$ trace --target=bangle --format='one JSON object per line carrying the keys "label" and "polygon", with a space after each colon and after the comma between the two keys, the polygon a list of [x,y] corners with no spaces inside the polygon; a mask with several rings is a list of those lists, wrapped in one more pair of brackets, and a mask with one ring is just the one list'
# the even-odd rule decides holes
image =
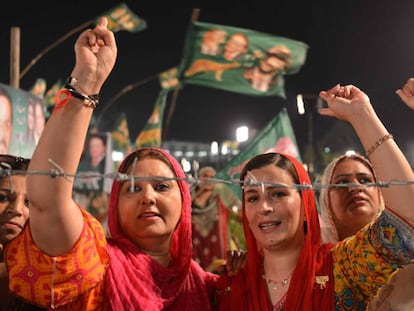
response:
{"label": "bangle", "polygon": [[366,155],[369,156],[381,145],[386,141],[393,138],[393,135],[389,134],[386,134],[383,136],[374,143],[370,148],[366,150]]}
{"label": "bangle", "polygon": [[71,85],[70,84],[66,84],[64,88],[69,92],[75,97],[82,100],[83,101],[83,105],[89,108],[95,109],[96,107],[99,103],[99,94],[86,95],[79,92]]}

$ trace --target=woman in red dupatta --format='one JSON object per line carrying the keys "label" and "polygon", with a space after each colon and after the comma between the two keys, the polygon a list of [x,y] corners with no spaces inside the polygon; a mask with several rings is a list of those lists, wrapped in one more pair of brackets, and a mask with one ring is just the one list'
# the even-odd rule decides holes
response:
{"label": "woman in red dupatta", "polygon": [[275,166],[284,170],[291,178],[291,184],[305,185],[300,191],[301,201],[305,221],[302,222],[302,233],[304,240],[300,255],[296,257],[297,263],[293,262],[291,266],[295,266],[294,271],[286,276],[288,284],[280,284],[279,288],[287,288],[284,286],[289,284],[289,288],[279,304],[280,308],[275,310],[333,310],[334,303],[333,282],[325,282],[325,287],[315,286],[315,276],[326,276],[332,281],[332,258],[330,252],[330,245],[321,246],[319,223],[315,200],[309,177],[302,165],[295,159],[289,156],[276,153],[267,153],[255,157],[246,164],[241,175],[241,181],[245,184],[243,192],[243,223],[248,252],[247,266],[233,277],[222,276],[218,283],[218,298],[219,310],[273,310],[272,304],[269,298],[267,286],[269,282],[264,280],[263,255],[262,246],[257,245],[257,241],[250,228],[246,215],[246,187],[251,187],[248,183],[254,181],[248,172],[268,166]]}
{"label": "woman in red dupatta", "polygon": [[[218,290],[217,297],[219,310],[253,311],[258,310],[286,311],[335,310],[365,310],[366,305],[383,285],[387,284],[398,269],[412,263],[414,258],[414,244],[410,242],[414,237],[414,211],[411,203],[414,198],[414,185],[408,184],[403,187],[386,187],[382,191],[386,208],[378,218],[351,237],[334,245],[321,243],[321,234],[315,200],[308,175],[300,163],[292,157],[277,153],[269,153],[256,156],[247,162],[241,174],[243,189],[242,215],[248,255],[246,267],[233,277],[222,275],[217,284]],[[367,95],[353,85],[342,86],[338,84],[329,90],[320,92],[320,96],[327,102],[328,107],[320,109],[320,114],[348,121],[353,127],[368,155],[380,181],[398,180],[403,181],[413,180],[414,174],[409,163],[375,112]],[[359,204],[357,199],[354,204]]]}

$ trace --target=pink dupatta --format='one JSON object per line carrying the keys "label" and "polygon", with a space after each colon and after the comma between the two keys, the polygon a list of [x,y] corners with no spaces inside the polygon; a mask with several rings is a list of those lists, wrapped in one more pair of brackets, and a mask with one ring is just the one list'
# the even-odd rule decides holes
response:
{"label": "pink dupatta", "polygon": [[[173,166],[182,195],[182,210],[181,219],[173,235],[170,250],[174,265],[168,268],[163,267],[129,241],[123,234],[118,222],[117,211],[118,195],[121,184],[118,180],[115,180],[112,187],[108,218],[108,225],[111,237],[108,241],[108,250],[110,257],[110,264],[106,276],[106,292],[113,310],[211,310],[211,302],[213,295],[213,287],[217,276],[203,271],[199,265],[192,258],[191,225],[191,200],[189,187],[185,180],[185,174],[180,165],[172,156],[162,149],[150,148],[165,154]],[[123,172],[126,161],[136,154],[132,153],[123,161],[118,172]]]}

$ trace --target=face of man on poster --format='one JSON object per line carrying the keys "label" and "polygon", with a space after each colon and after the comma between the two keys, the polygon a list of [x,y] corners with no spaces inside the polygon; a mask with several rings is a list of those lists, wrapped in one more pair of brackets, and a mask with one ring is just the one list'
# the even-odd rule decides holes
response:
{"label": "face of man on poster", "polygon": [[22,157],[31,158],[35,147],[45,126],[46,118],[43,99],[39,98],[24,90],[11,87],[8,85],[0,83],[0,153],[5,154],[17,154]]}
{"label": "face of man on poster", "polygon": [[9,150],[11,142],[12,134],[13,112],[13,108],[11,99],[6,90],[0,89],[0,153],[5,154],[9,153]]}

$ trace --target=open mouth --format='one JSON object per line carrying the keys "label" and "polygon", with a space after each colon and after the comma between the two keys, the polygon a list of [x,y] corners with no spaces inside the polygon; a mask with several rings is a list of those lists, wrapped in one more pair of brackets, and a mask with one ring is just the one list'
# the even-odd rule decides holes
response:
{"label": "open mouth", "polygon": [[268,229],[270,228],[279,226],[282,222],[280,221],[272,221],[274,222],[269,222],[263,223],[259,225],[259,228],[263,230]]}
{"label": "open mouth", "polygon": [[145,218],[156,217],[160,217],[159,214],[151,212],[148,212],[144,213],[140,215],[139,214],[139,218]]}

